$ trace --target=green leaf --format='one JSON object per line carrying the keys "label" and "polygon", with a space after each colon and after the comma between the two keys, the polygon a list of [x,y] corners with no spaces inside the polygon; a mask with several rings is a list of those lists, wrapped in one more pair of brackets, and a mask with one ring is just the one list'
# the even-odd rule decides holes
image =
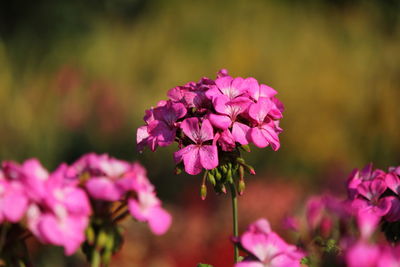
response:
{"label": "green leaf", "polygon": [[214,267],[212,265],[200,263],[196,266],[199,267]]}

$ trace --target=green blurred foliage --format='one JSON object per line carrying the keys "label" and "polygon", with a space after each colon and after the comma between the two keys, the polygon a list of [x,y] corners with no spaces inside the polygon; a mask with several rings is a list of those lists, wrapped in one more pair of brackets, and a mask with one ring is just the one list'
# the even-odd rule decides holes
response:
{"label": "green blurred foliage", "polygon": [[[259,172],[267,171],[289,177],[324,178],[325,171],[339,168],[347,172],[354,167],[361,167],[371,161],[383,168],[400,163],[400,110],[397,103],[400,98],[400,45],[399,4],[395,1],[260,1],[179,1],[133,1],[123,0],[81,1],[41,0],[37,2],[8,1],[1,14],[0,67],[0,158],[21,161],[28,157],[38,157],[49,169],[64,161],[70,162],[88,151],[106,152],[118,157],[142,160],[150,169],[150,175],[160,186],[173,171],[172,148],[161,149],[156,154],[148,151],[139,156],[135,149],[135,131],[142,123],[143,111],[166,97],[167,89],[204,76],[213,77],[220,68],[227,68],[233,76],[252,76],[276,89],[286,108],[282,121],[281,150],[275,153],[270,149],[255,149],[247,156]],[[165,194],[171,196],[179,191],[175,183]]]}

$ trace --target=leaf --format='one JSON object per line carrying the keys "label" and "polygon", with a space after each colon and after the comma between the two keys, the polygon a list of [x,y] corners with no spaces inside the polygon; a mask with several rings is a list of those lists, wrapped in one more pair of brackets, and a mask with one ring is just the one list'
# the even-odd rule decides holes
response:
{"label": "leaf", "polygon": [[214,267],[212,265],[200,263],[196,266],[199,267]]}

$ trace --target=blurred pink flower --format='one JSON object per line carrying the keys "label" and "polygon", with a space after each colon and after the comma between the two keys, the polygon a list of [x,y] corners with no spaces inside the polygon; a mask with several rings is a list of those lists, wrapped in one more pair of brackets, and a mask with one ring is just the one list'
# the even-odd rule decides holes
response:
{"label": "blurred pink flower", "polygon": [[246,232],[240,237],[240,245],[252,255],[241,262],[235,264],[235,267],[263,267],[267,266],[272,267],[286,267],[290,266],[293,267],[300,266],[300,260],[306,255],[296,247],[287,243],[275,233],[271,231],[268,221],[264,219],[261,219],[250,225]]}

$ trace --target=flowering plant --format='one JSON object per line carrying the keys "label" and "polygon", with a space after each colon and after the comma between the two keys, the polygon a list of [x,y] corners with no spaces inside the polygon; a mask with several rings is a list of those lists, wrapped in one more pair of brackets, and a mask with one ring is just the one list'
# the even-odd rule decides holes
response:
{"label": "flowering plant", "polygon": [[[92,265],[108,264],[111,254],[119,250],[122,240],[121,231],[118,222],[130,214],[136,220],[148,223],[152,232],[156,234],[164,234],[171,224],[171,216],[162,208],[160,200],[156,196],[153,185],[148,180],[145,169],[139,163],[130,163],[112,158],[105,154],[101,155],[91,153],[83,156],[72,165],[62,164],[51,174],[43,167],[37,159],[28,159],[21,165],[8,161],[3,162],[0,171],[0,214],[1,232],[0,249],[1,257],[8,265],[20,260],[21,251],[15,251],[13,244],[17,247],[25,246],[24,240],[31,235],[35,236],[40,242],[64,247],[65,254],[70,255],[82,247]],[[28,262],[28,258],[23,256],[22,261]]]}
{"label": "flowering plant", "polygon": [[[174,87],[168,91],[168,99],[158,102],[157,106],[145,111],[144,120],[145,124],[137,129],[137,147],[141,151],[148,146],[153,152],[159,147],[168,146],[177,141],[178,150],[173,154],[178,174],[183,168],[188,174],[196,175],[205,170],[200,191],[202,199],[206,198],[207,191],[206,180],[212,185],[217,193],[226,193],[226,186],[228,186],[232,194],[232,200],[234,223],[234,236],[237,236],[237,214],[236,193],[242,194],[245,188],[244,177],[245,170],[251,174],[255,174],[254,170],[241,156],[241,150],[250,151],[248,144],[252,143],[258,147],[263,148],[269,146],[275,151],[279,149],[280,145],[278,134],[283,130],[279,127],[279,122],[282,117],[283,105],[275,96],[277,92],[267,85],[261,84],[254,78],[230,77],[227,70],[223,69],[218,72],[216,80],[203,77],[199,82],[190,82],[182,86]],[[238,253],[236,248],[235,253],[235,261],[238,261]]]}

